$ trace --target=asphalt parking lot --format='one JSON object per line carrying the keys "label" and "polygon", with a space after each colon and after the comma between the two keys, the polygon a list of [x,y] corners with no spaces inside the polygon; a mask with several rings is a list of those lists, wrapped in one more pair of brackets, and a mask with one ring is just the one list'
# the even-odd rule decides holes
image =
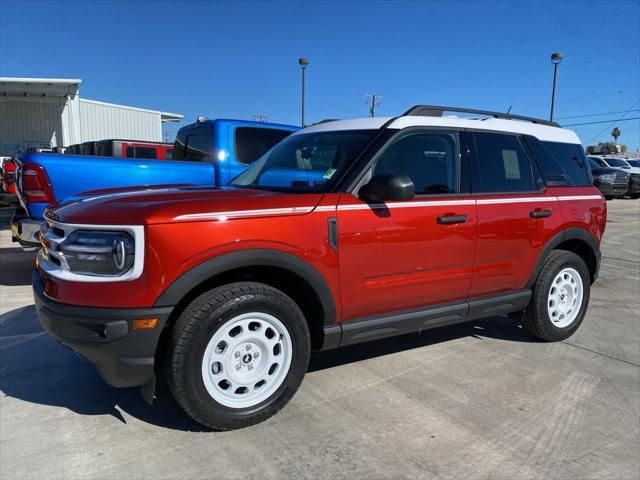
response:
{"label": "asphalt parking lot", "polygon": [[287,407],[268,422],[243,430],[223,433],[205,431],[183,414],[164,388],[153,407],[146,406],[136,390],[114,390],[102,381],[92,366],[52,340],[41,330],[34,312],[30,283],[33,256],[11,244],[7,209],[0,212],[0,478],[28,478],[363,478],[579,478],[638,479],[640,470],[640,200],[616,200],[609,203],[609,220],[603,246],[603,261],[598,282],[593,286],[590,309],[580,331],[567,341],[550,345],[533,341],[511,319],[498,317],[314,355],[302,388]]}

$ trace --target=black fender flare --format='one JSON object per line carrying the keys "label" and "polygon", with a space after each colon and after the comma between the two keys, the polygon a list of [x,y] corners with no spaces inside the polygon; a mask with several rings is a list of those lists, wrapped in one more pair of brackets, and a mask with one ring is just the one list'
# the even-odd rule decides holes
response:
{"label": "black fender flare", "polygon": [[154,307],[165,306],[175,306],[190,292],[200,284],[220,274],[243,267],[261,267],[270,266],[286,270],[301,278],[309,284],[317,294],[323,311],[323,326],[330,326],[335,325],[336,315],[336,308],[333,296],[329,287],[320,272],[308,263],[294,255],[276,250],[264,249],[248,249],[220,255],[205,261],[185,272],[170,284],[154,303]]}
{"label": "black fender flare", "polygon": [[578,240],[586,244],[594,254],[596,261],[596,266],[592,281],[593,282],[597,277],[600,263],[601,253],[596,241],[592,234],[585,229],[574,227],[562,231],[558,233],[553,237],[548,242],[540,254],[532,275],[525,287],[532,288],[548,256],[557,246],[566,241],[571,240]]}

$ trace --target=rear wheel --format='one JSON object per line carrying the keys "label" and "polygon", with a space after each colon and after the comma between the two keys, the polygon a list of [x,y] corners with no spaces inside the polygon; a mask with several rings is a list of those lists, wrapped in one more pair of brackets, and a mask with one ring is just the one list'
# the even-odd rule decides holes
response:
{"label": "rear wheel", "polygon": [[291,299],[278,290],[263,284],[248,282],[240,282],[217,288],[203,294],[192,302],[177,320],[170,337],[167,374],[169,386],[178,403],[197,422],[218,430],[227,430],[245,427],[262,421],[273,415],[289,401],[301,383],[307,368],[310,352],[310,339],[307,324],[301,311]]}
{"label": "rear wheel", "polygon": [[524,314],[522,321],[523,328],[533,336],[546,341],[559,341],[570,337],[578,328],[583,320],[588,305],[590,293],[590,276],[585,262],[578,256],[571,252],[560,250],[554,250],[549,256],[536,280],[531,301]]}

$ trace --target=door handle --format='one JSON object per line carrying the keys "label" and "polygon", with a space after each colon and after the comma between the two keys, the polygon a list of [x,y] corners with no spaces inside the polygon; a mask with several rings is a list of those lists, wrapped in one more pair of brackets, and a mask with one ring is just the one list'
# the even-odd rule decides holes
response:
{"label": "door handle", "polygon": [[540,218],[544,218],[552,216],[552,211],[550,210],[532,210],[534,211],[530,211],[529,215],[530,217],[535,219]]}
{"label": "door handle", "polygon": [[443,215],[445,216],[441,216],[437,217],[437,223],[440,224],[446,224],[444,225],[452,224],[463,223],[467,221],[467,215]]}

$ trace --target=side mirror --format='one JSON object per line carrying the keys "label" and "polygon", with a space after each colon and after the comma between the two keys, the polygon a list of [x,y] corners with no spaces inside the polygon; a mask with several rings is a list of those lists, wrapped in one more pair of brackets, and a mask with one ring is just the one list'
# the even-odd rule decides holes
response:
{"label": "side mirror", "polygon": [[412,181],[406,174],[395,172],[383,172],[372,177],[369,182],[361,187],[358,195],[361,200],[368,203],[379,203],[387,201],[401,201],[414,199],[415,193],[415,187]]}

